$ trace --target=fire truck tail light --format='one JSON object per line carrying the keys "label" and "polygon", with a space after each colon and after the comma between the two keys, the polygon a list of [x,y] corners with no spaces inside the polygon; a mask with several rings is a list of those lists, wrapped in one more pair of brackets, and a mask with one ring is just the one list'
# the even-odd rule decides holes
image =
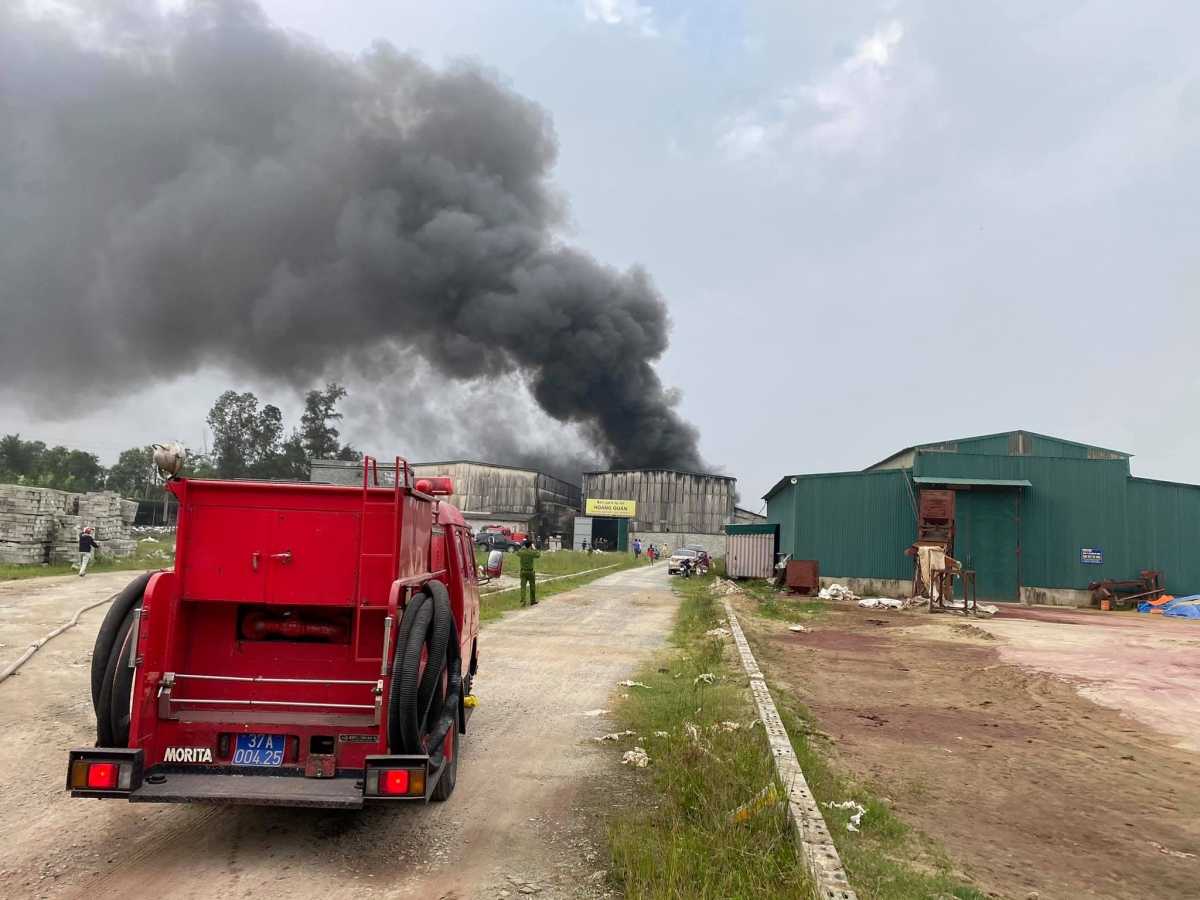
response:
{"label": "fire truck tail light", "polygon": [[114,795],[121,793],[127,794],[141,784],[142,752],[123,749],[82,748],[72,752],[67,775],[67,788],[74,792],[97,792],[92,796],[101,796],[106,793]]}
{"label": "fire truck tail light", "polygon": [[87,788],[92,789],[113,789],[117,787],[120,773],[118,764],[110,763],[92,763],[87,766]]}
{"label": "fire truck tail light", "polygon": [[407,794],[409,787],[409,772],[405,770],[382,771],[380,779],[380,792],[387,794]]}
{"label": "fire truck tail light", "polygon": [[77,760],[72,763],[70,771],[70,788],[75,789],[108,790],[130,790],[132,781],[132,766],[128,764],[114,763],[90,763],[84,760]]}
{"label": "fire truck tail light", "polygon": [[383,796],[424,795],[425,790],[426,772],[422,769],[368,769],[365,778],[365,794],[370,795]]}

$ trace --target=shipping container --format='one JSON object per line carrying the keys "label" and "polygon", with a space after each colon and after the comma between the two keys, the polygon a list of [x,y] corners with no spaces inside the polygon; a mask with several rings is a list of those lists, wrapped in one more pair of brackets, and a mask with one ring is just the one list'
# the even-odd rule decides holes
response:
{"label": "shipping container", "polygon": [[778,541],[778,526],[774,524],[757,523],[740,525],[729,525],[725,526],[726,540],[726,575],[730,578],[744,578],[769,579],[773,577]]}

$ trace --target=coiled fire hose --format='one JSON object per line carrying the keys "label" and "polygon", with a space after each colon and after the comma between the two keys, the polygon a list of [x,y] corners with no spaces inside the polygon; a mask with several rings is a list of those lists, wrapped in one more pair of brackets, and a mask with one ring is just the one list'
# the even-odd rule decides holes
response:
{"label": "coiled fire hose", "polygon": [[[402,617],[393,660],[392,678],[388,706],[388,744],[393,754],[436,754],[456,720],[456,713],[462,697],[461,649],[448,591],[440,582],[431,581],[409,601]],[[422,674],[421,661],[423,653],[427,658]],[[447,681],[443,687],[443,673]]]}

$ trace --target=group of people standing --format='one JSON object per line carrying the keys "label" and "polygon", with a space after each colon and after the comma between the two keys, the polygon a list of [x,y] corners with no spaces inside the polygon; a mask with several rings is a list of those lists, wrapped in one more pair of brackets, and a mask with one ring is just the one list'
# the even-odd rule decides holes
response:
{"label": "group of people standing", "polygon": [[636,558],[640,558],[644,548],[647,557],[652,564],[658,559],[669,554],[669,550],[665,545],[660,548],[656,548],[652,543],[644,547],[641,540],[635,538],[632,545],[633,552]]}

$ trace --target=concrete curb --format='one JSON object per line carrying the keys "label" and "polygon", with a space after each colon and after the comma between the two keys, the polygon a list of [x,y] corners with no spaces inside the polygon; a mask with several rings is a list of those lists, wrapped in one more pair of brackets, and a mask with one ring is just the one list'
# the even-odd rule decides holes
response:
{"label": "concrete curb", "polygon": [[788,735],[730,602],[724,601],[729,624],[745,670],[750,680],[750,688],[769,741],[778,776],[788,790],[789,819],[804,861],[814,882],[819,900],[857,900],[857,896],[851,887],[824,819],[800,768]]}

